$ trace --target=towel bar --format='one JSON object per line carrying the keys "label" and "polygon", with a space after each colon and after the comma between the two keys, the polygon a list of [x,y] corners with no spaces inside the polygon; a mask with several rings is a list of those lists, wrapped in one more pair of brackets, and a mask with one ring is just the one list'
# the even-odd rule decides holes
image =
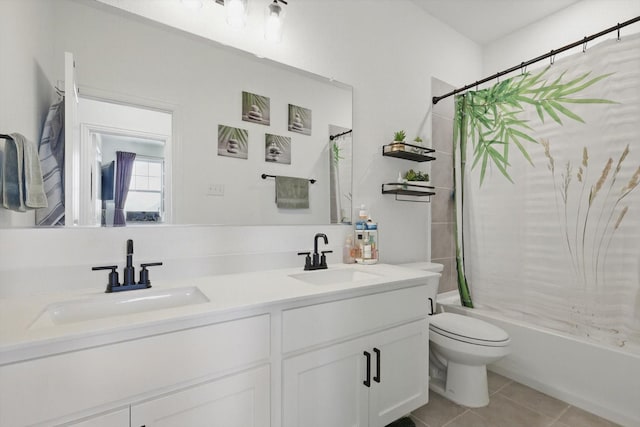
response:
{"label": "towel bar", "polygon": [[[261,177],[262,179],[271,178],[276,178],[276,176],[274,175],[262,174]],[[311,184],[314,184],[316,181],[316,179],[308,179]]]}

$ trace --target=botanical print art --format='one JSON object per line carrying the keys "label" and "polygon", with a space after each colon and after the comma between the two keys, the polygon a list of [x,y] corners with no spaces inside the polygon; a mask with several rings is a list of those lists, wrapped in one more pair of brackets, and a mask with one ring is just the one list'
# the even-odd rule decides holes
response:
{"label": "botanical print art", "polygon": [[291,164],[291,138],[289,137],[274,135],[266,133],[265,136],[265,161],[269,162],[285,164]]}
{"label": "botanical print art", "polygon": [[243,91],[242,94],[242,120],[245,121],[266,125],[270,125],[270,98],[263,96]]}
{"label": "botanical print art", "polygon": [[243,129],[222,125],[218,125],[218,155],[243,159],[248,159],[248,131]]}
{"label": "botanical print art", "polygon": [[293,132],[297,132],[306,135],[311,135],[312,125],[312,111],[309,109],[290,104],[289,105],[289,111],[288,130]]}

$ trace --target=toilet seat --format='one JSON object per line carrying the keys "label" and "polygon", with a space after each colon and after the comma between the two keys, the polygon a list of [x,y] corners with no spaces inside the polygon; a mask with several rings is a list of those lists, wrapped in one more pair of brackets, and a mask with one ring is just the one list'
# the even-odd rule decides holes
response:
{"label": "toilet seat", "polygon": [[504,347],[510,344],[510,339],[507,333],[502,329],[481,320],[467,316],[451,313],[440,313],[430,317],[430,331],[451,339],[474,345],[494,347]]}

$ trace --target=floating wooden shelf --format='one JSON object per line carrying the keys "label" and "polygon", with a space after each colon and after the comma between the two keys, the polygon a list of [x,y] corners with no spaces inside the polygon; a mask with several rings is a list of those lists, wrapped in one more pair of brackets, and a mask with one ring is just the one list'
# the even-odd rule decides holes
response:
{"label": "floating wooden shelf", "polygon": [[382,147],[382,152],[383,156],[388,156],[405,159],[418,162],[434,161],[436,158],[430,155],[436,151],[433,149],[406,143],[393,142]]}
{"label": "floating wooden shelf", "polygon": [[[434,186],[427,186],[405,183],[387,183],[382,185],[382,194],[394,194],[396,200],[401,201],[424,202],[430,202],[430,196],[435,195]],[[399,198],[397,196],[408,196],[427,197],[427,200],[418,200]]]}

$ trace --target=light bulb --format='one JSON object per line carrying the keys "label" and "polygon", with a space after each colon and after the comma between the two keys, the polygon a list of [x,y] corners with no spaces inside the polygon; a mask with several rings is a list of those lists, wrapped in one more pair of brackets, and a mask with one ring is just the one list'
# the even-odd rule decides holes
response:
{"label": "light bulb", "polygon": [[266,10],[265,25],[265,39],[268,41],[277,43],[281,41],[282,37],[282,31],[283,27],[282,22],[284,18],[284,11],[280,5],[275,1],[268,5]]}
{"label": "light bulb", "polygon": [[228,23],[231,27],[235,29],[239,29],[244,27],[246,23],[247,13],[247,0],[225,0],[226,18]]}

